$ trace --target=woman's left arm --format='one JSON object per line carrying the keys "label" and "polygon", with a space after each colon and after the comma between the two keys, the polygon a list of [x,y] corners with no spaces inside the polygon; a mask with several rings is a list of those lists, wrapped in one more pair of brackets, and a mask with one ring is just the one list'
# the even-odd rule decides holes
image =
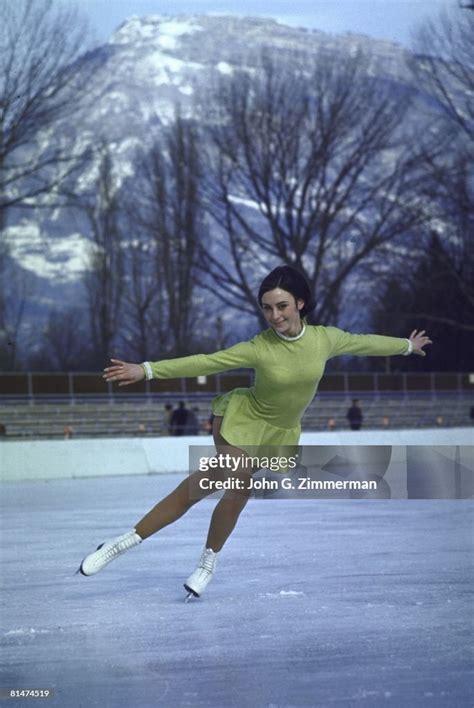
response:
{"label": "woman's left arm", "polygon": [[413,331],[408,339],[371,334],[353,334],[334,327],[324,327],[325,332],[329,340],[328,345],[328,358],[341,355],[366,356],[380,356],[407,355],[414,353],[425,357],[423,347],[432,342],[422,331],[417,334],[417,330]]}

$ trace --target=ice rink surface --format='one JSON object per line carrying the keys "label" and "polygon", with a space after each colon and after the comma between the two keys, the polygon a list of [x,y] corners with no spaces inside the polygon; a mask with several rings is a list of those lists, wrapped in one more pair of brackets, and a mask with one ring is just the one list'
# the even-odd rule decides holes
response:
{"label": "ice rink surface", "polygon": [[6,700],[1,705],[80,707],[146,708],[288,708],[304,706],[373,706],[470,708],[474,702],[472,672],[472,621],[473,501],[443,500],[250,500],[220,557],[216,575],[202,598],[185,604],[182,584],[199,559],[215,499],[202,501],[180,520],[122,556],[97,575],[89,578],[74,574],[82,558],[103,541],[129,530],[154,504],[180,481],[182,474],[6,483],[2,487],[2,688],[53,688],[55,698]]}

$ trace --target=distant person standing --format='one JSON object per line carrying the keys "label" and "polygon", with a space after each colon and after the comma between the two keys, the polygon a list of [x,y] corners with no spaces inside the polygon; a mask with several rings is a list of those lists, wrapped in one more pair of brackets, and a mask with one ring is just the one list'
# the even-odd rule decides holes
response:
{"label": "distant person standing", "polygon": [[171,435],[172,435],[171,419],[172,419],[173,411],[173,407],[171,403],[167,403],[166,405],[165,403],[165,411],[163,420],[166,433],[166,434]]}
{"label": "distant person standing", "polygon": [[185,430],[185,434],[195,436],[199,434],[199,423],[198,416],[199,410],[196,406],[190,410],[188,410],[188,414],[186,426]]}
{"label": "distant person standing", "polygon": [[174,410],[171,419],[171,434],[177,436],[181,436],[185,434],[188,421],[189,410],[186,407],[184,401],[179,401],[178,408]]}
{"label": "distant person standing", "polygon": [[352,405],[348,410],[346,416],[349,422],[351,430],[360,430],[363,420],[363,415],[360,407],[360,403],[359,399],[353,399]]}

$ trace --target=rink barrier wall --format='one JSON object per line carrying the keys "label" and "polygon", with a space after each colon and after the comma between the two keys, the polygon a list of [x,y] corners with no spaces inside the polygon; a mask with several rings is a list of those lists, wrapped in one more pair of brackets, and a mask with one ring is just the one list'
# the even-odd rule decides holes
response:
{"label": "rink barrier wall", "polygon": [[[166,401],[169,395],[180,397],[197,394],[215,395],[240,387],[252,386],[254,375],[247,369],[237,369],[203,377],[188,377],[173,379],[156,379],[143,381],[120,389],[110,382],[103,380],[101,372],[0,372],[0,400],[16,399],[41,403],[42,399],[50,397],[71,401],[96,397],[118,401],[156,397]],[[447,393],[468,393],[474,391],[474,375],[468,372],[326,372],[318,387],[318,393],[340,393],[348,396],[365,392],[376,396],[397,392],[404,395],[425,392],[433,395]]]}
{"label": "rink barrier wall", "polygon": [[[213,445],[212,436],[184,436],[180,437],[141,438],[116,438],[68,440],[0,441],[0,481],[44,480],[110,476],[179,473],[188,473],[189,445]],[[429,446],[452,445],[472,445],[474,440],[474,428],[423,429],[415,430],[312,432],[302,433],[300,445],[414,445]]]}

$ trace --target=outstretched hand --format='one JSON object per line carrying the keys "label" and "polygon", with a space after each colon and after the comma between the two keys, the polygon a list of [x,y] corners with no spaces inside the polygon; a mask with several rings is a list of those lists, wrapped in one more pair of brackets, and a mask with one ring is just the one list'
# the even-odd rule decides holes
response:
{"label": "outstretched hand", "polygon": [[409,338],[413,345],[413,353],[422,356],[426,356],[426,352],[423,351],[423,347],[428,344],[432,343],[428,336],[424,336],[425,330],[420,331],[417,335],[417,330],[413,330]]}
{"label": "outstretched hand", "polygon": [[104,373],[103,378],[108,382],[114,382],[119,381],[119,386],[129,385],[137,382],[145,378],[145,374],[142,366],[138,364],[128,363],[119,360],[111,359],[114,365],[104,369]]}

